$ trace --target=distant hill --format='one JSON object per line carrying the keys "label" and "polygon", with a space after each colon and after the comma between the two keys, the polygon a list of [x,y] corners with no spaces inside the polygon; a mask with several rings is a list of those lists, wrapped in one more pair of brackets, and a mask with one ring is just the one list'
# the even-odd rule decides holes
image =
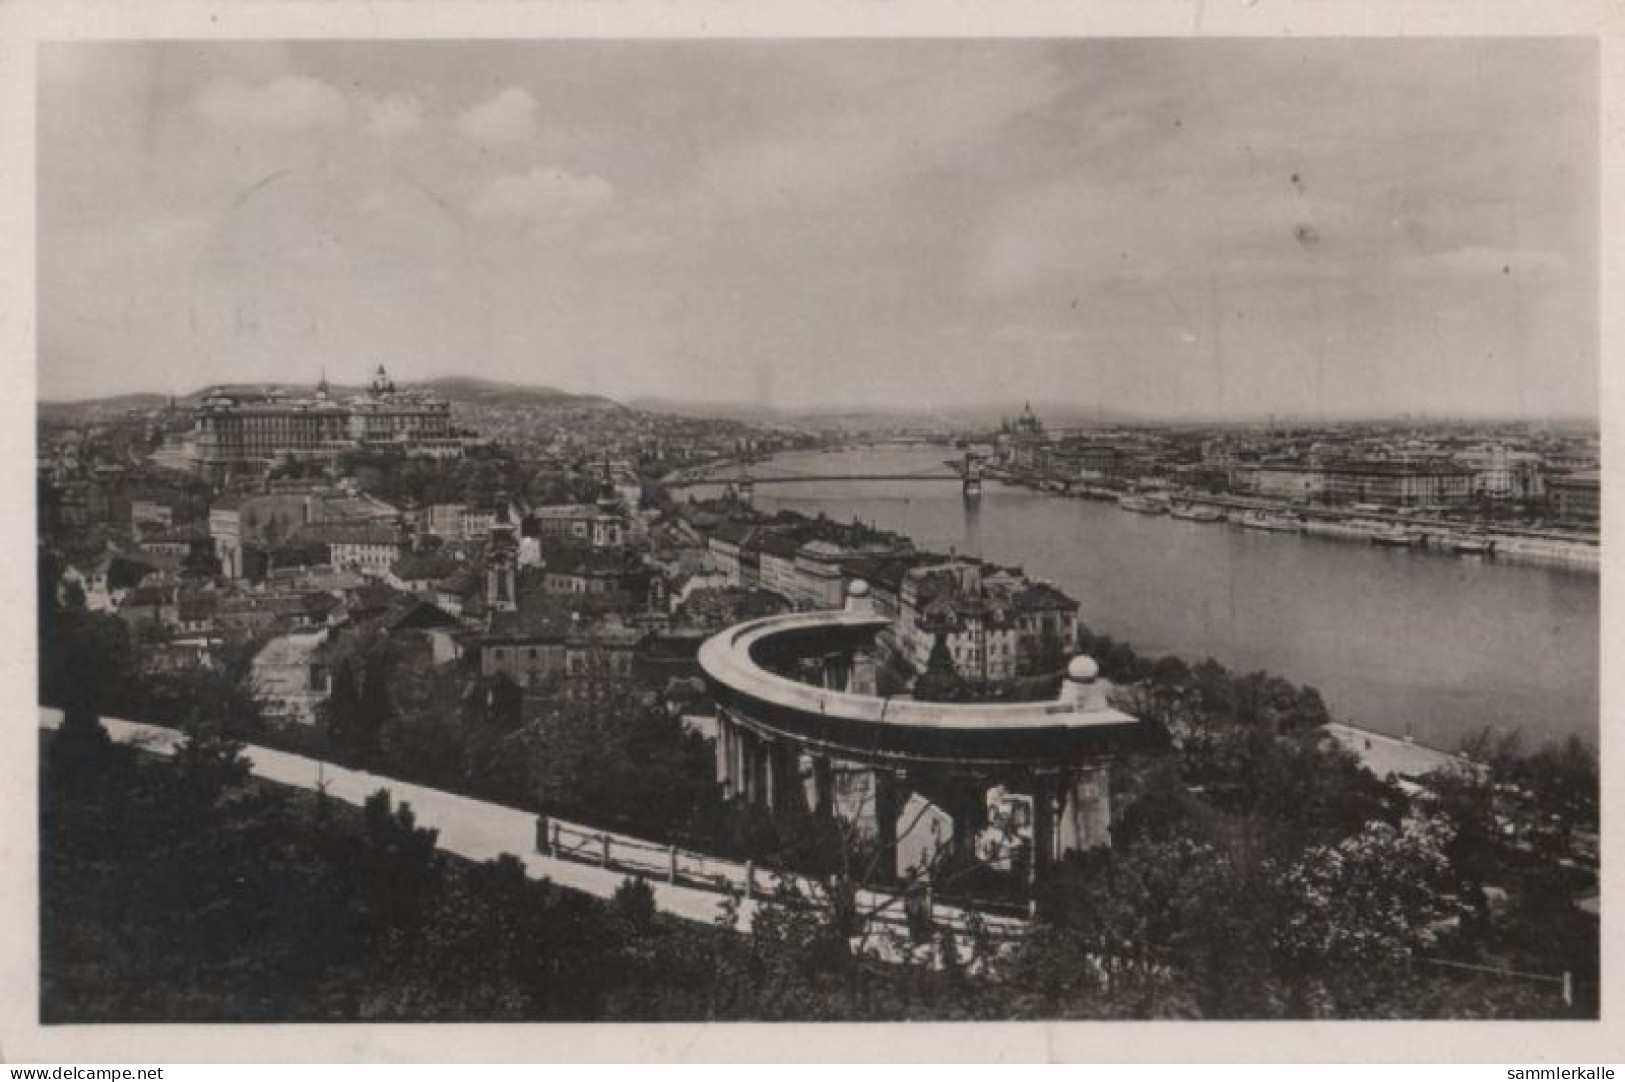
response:
{"label": "distant hill", "polygon": [[608,397],[573,393],[549,387],[531,386],[467,377],[444,377],[438,379],[402,384],[403,388],[413,388],[427,390],[452,402],[469,405],[504,406],[522,405],[551,407],[622,409],[628,408]]}
{"label": "distant hill", "polygon": [[38,405],[39,415],[47,418],[95,413],[103,415],[120,414],[128,410],[144,411],[163,408],[169,401],[169,396],[158,394],[138,393],[101,398],[69,401],[41,401]]}
{"label": "distant hill", "polygon": [[816,411],[797,411],[737,402],[700,401],[651,396],[640,396],[627,399],[626,405],[630,408],[646,412],[659,413],[688,418],[787,423],[795,423],[818,415]]}
{"label": "distant hill", "polygon": [[[853,432],[908,429],[953,430],[995,427],[1001,418],[1016,418],[1026,405],[1022,402],[974,404],[933,409],[885,408],[787,408],[740,402],[710,401],[641,396],[622,402],[596,394],[579,394],[555,388],[460,376],[400,383],[401,388],[426,390],[456,405],[474,409],[524,407],[539,410],[598,409],[609,411],[632,410],[699,419],[715,419],[791,429]],[[127,412],[160,409],[170,401],[166,395],[130,394],[67,402],[40,402],[40,419],[67,422],[116,418]],[[1033,409],[1048,428],[1064,430],[1133,423],[1144,419],[1117,410],[1084,408],[1034,400]],[[306,392],[314,387],[297,384],[241,383],[211,385],[175,399],[182,408],[194,407],[210,392],[256,394],[279,388]],[[332,384],[329,391],[340,398],[362,394],[366,387]]]}
{"label": "distant hill", "polygon": [[[546,409],[581,408],[619,410],[627,408],[604,396],[575,394],[554,388],[530,386],[466,377],[446,377],[427,381],[401,382],[400,389],[419,389],[431,392],[455,404],[475,407],[520,405]],[[164,408],[171,400],[167,395],[139,393],[98,398],[59,402],[43,401],[37,405],[41,419],[58,420],[116,417],[130,410],[145,411]],[[238,383],[212,385],[173,399],[182,408],[194,407],[209,393],[260,394],[279,388],[298,391],[313,391],[315,387],[299,384]],[[342,398],[362,394],[366,387],[330,384],[330,392],[335,397]]]}
{"label": "distant hill", "polygon": [[[1024,402],[961,405],[935,408],[864,408],[814,407],[797,409],[732,402],[687,401],[652,397],[629,398],[631,408],[691,417],[709,417],[819,429],[857,431],[896,428],[955,429],[996,426],[1001,419],[1018,417],[1026,406]],[[1032,408],[1047,426],[1067,429],[1133,423],[1142,419],[1123,411],[1082,407],[1035,401]]]}

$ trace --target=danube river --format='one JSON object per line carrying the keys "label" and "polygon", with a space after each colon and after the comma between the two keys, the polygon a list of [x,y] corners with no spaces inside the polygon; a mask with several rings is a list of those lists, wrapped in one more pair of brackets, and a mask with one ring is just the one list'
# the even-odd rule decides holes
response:
{"label": "danube river", "polygon": [[[1263,669],[1318,688],[1340,720],[1450,750],[1480,730],[1519,731],[1526,748],[1574,734],[1595,745],[1598,725],[1599,575],[1257,531],[1126,512],[1109,503],[1057,497],[988,481],[981,499],[967,505],[955,480],[936,481],[824,482],[756,487],[756,506],[863,521],[910,536],[920,548],[967,553],[1014,566],[1055,583],[1081,602],[1080,620],[1151,655],[1172,653],[1194,662],[1210,656],[1238,670]],[[871,449],[781,456],[752,470],[755,475],[913,473],[940,468],[948,448],[880,447]]]}

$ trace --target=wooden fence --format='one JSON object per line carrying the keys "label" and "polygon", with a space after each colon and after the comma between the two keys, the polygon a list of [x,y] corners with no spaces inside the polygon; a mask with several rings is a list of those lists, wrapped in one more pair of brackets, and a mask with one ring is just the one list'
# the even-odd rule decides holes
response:
{"label": "wooden fence", "polygon": [[[657,881],[756,900],[778,901],[787,896],[814,900],[822,898],[825,890],[815,879],[796,873],[747,862],[735,861],[593,828],[546,815],[537,817],[537,851],[554,858],[588,864]],[[911,895],[867,888],[857,891],[857,908],[872,923],[907,928],[910,907],[928,907],[931,926],[965,936],[978,920],[987,934],[996,939],[1012,939],[1026,932],[1025,920],[936,901],[927,882]]]}

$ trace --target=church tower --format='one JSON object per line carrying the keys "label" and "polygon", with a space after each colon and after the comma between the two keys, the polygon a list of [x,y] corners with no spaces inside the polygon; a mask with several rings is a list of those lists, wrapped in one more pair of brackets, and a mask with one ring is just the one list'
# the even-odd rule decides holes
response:
{"label": "church tower", "polygon": [[486,593],[487,609],[489,613],[517,611],[517,574],[513,552],[505,548],[492,551],[487,558],[486,569]]}

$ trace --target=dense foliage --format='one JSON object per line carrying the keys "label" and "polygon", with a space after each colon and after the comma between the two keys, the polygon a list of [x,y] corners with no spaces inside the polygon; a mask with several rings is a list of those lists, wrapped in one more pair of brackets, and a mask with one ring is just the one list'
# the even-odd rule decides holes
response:
{"label": "dense foliage", "polygon": [[488,507],[500,498],[521,499],[534,505],[588,503],[604,495],[604,486],[592,463],[580,461],[567,468],[526,463],[502,447],[473,448],[465,457],[445,460],[384,454],[351,453],[342,458],[340,472],[356,477],[366,491],[392,503],[414,502],[420,505],[454,502]]}
{"label": "dense foliage", "polygon": [[474,866],[436,852],[435,835],[381,790],[361,809],[251,781],[233,743],[199,730],[173,761],[160,761],[109,743],[93,716],[79,713],[46,743],[42,777],[42,1017],[49,1022],[202,1020],[509,1020],[703,1016],[704,1002],[693,993],[706,976],[718,933],[657,918],[635,889],[609,905],[528,878],[515,857]]}

